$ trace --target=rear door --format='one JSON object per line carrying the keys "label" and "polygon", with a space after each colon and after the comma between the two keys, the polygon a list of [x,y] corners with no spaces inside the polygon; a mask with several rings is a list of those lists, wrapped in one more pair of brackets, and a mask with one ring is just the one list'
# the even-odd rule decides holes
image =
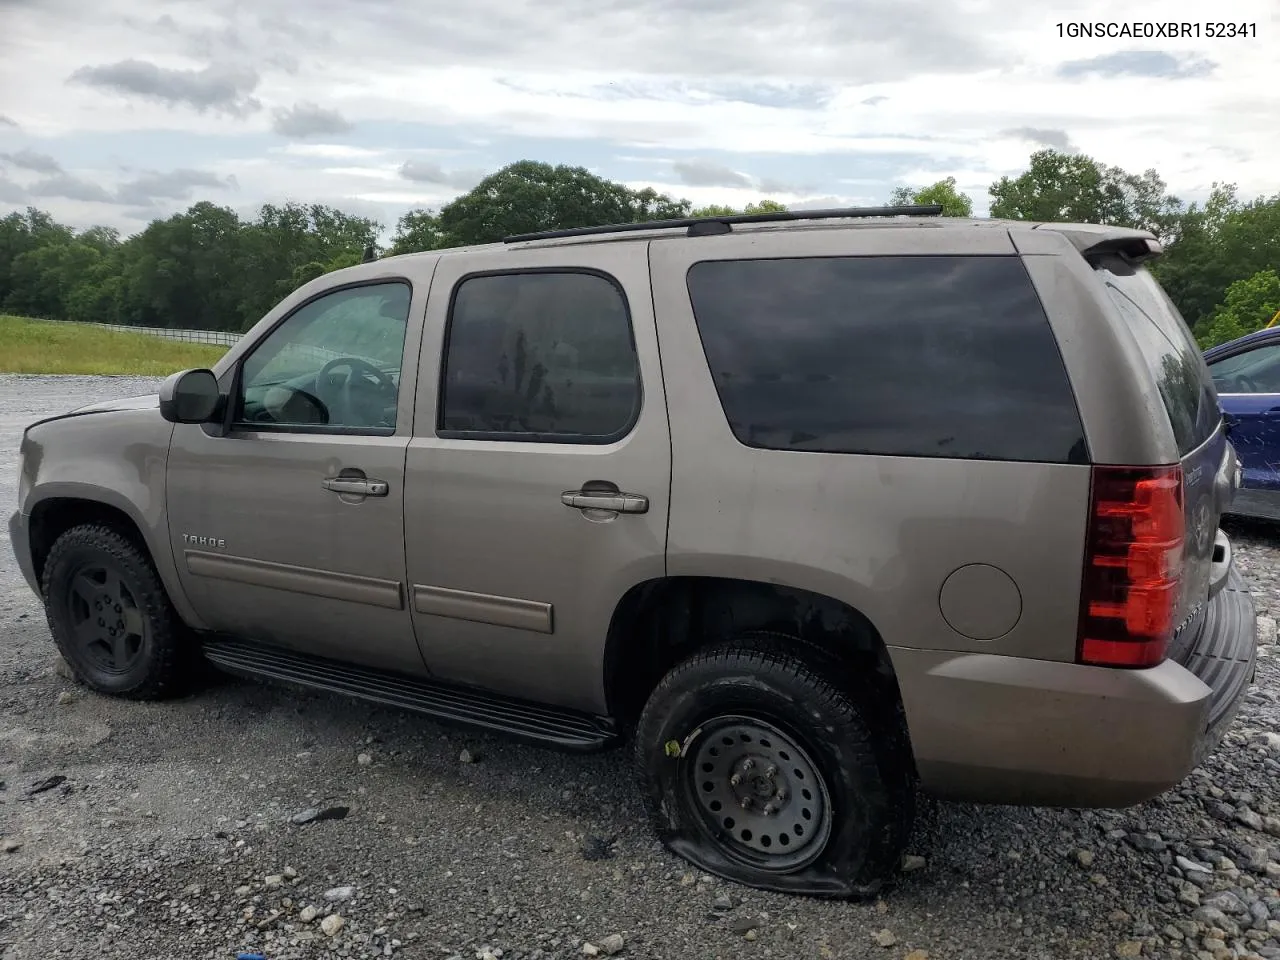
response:
{"label": "rear door", "polygon": [[434,675],[511,695],[603,713],[603,656],[611,619],[620,600],[634,585],[664,575],[671,462],[669,431],[644,242],[633,241],[552,246],[442,257],[429,298],[413,438],[407,451],[406,550],[413,618],[425,660]]}
{"label": "rear door", "polygon": [[1185,539],[1182,595],[1177,616],[1180,634],[1197,619],[1208,596],[1216,532],[1222,514],[1229,501],[1234,458],[1226,435],[1218,399],[1207,365],[1180,313],[1148,270],[1109,256],[1094,265],[1111,299],[1137,341],[1158,388],[1177,443],[1184,480]]}

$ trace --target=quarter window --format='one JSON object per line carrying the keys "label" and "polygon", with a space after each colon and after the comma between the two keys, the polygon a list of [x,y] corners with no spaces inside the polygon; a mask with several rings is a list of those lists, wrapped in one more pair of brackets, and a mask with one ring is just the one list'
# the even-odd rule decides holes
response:
{"label": "quarter window", "polygon": [[686,279],[699,334],[730,428],[739,441],[749,446],[796,451],[1082,463],[1087,459],[1082,426],[1054,335],[1023,265],[1014,257],[888,256],[705,261],[691,266]]}
{"label": "quarter window", "polygon": [[1119,314],[1133,334],[1158,389],[1180,452],[1184,456],[1197,448],[1212,436],[1221,420],[1217,397],[1203,357],[1181,315],[1146,267],[1134,267],[1113,256],[1095,268]]}
{"label": "quarter window", "polygon": [[456,289],[450,313],[438,428],[442,436],[552,442],[603,443],[624,437],[638,417],[641,394],[639,367],[626,300],[618,284],[594,272],[548,271],[474,276],[463,280]]}
{"label": "quarter window", "polygon": [[412,288],[405,282],[395,281],[341,289],[306,302],[262,340],[244,362],[237,420],[250,428],[330,430],[344,432],[393,433],[396,425],[403,353]]}

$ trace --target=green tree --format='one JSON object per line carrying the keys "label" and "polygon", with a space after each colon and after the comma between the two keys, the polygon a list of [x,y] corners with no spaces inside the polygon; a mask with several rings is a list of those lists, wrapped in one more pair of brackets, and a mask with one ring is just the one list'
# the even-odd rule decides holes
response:
{"label": "green tree", "polygon": [[972,217],[972,200],[968,195],[957,191],[955,177],[948,177],[929,186],[918,188],[903,186],[896,188],[890,195],[889,204],[894,206],[920,204],[941,204],[943,217]]}
{"label": "green tree", "polygon": [[1184,215],[1179,237],[1154,264],[1153,270],[1199,338],[1207,334],[1207,328],[1232,283],[1267,270],[1280,271],[1280,194],[1243,203],[1237,198],[1235,185],[1215,183],[1208,201],[1202,206],[1192,204]]}
{"label": "green tree", "polygon": [[337,261],[347,265],[359,262],[367,245],[375,245],[382,226],[374,220],[349,215],[331,207],[315,204],[286,203],[281,205],[265,204],[256,219],[242,228],[238,239],[239,257],[243,270],[235,329],[247,330],[285,296],[302,284],[334,268],[329,265]]}
{"label": "green tree", "polygon": [[682,217],[688,214],[690,203],[659,194],[650,188],[637,191],[596,176],[584,168],[522,160],[509,165],[482,180],[474,189],[443,206],[438,215],[438,225],[451,244],[466,245],[496,242],[512,234]]}
{"label": "green tree", "polygon": [[49,214],[29,206],[24,213],[11,213],[0,220],[0,306],[10,310],[18,309],[11,300],[13,263],[22,255],[46,244],[70,241],[74,232],[68,227],[56,223]]}
{"label": "green tree", "polygon": [[67,298],[65,319],[81,322],[108,323],[127,323],[129,318],[123,315],[125,281],[120,271],[120,263],[115,257],[100,259],[72,290]]}
{"label": "green tree", "polygon": [[1139,175],[1131,174],[1118,167],[1107,166],[1087,156],[1046,149],[1032,154],[1028,170],[1016,178],[1003,177],[988,189],[992,200],[990,214],[994,218],[1108,224],[1148,230],[1164,241],[1177,239],[1184,211],[1180,199],[1166,193],[1166,184],[1153,169]]}
{"label": "green tree", "polygon": [[1203,349],[1229,341],[1266,326],[1280,311],[1280,272],[1268,269],[1234,282],[1227,288],[1223,304],[1215,311],[1198,340]]}
{"label": "green tree", "polygon": [[61,318],[66,316],[68,299],[74,288],[97,264],[103,256],[100,250],[90,243],[73,238],[69,239],[60,237],[26,251],[13,260],[10,270],[10,290],[5,302],[6,308],[21,314],[40,317]]}
{"label": "green tree", "polygon": [[122,258],[123,287],[120,292],[120,313],[125,322],[137,325],[183,327],[221,330],[238,329],[238,302],[241,285],[252,273],[241,243],[243,225],[235,211],[202,201],[185,212],[152,223],[128,244]]}
{"label": "green tree", "polygon": [[692,217],[719,217],[784,212],[788,209],[786,205],[771,199],[764,199],[748,204],[741,210],[725,205],[709,205],[694,209],[688,214]]}
{"label": "green tree", "polygon": [[[360,261],[366,246],[377,243],[382,228],[376,221],[319,204],[268,204],[249,221],[229,209],[202,202],[125,238],[103,226],[77,232],[34,207],[0,217],[0,309],[46,316],[140,325],[245,330],[298,285]],[[1085,157],[1040,150],[1024,174],[992,184],[993,216],[1122,224],[1153,229],[1167,244],[1152,268],[1203,344],[1222,341],[1270,320],[1272,278],[1280,272],[1280,194],[1243,202],[1232,184],[1215,184],[1208,201],[1183,208],[1153,170],[1135,176]],[[599,224],[786,210],[783,204],[765,198],[741,208],[714,204],[693,210],[687,201],[601,179],[582,168],[523,161],[501,169],[439,211],[413,210],[400,218],[390,245],[391,254],[494,241],[512,233]],[[930,186],[898,188],[893,202],[941,203],[947,215],[967,215],[972,206],[950,177]]]}
{"label": "green tree", "polygon": [[441,227],[437,215],[429,210],[416,209],[406,213],[399,218],[389,253],[393,255],[441,249],[451,246],[450,239]]}

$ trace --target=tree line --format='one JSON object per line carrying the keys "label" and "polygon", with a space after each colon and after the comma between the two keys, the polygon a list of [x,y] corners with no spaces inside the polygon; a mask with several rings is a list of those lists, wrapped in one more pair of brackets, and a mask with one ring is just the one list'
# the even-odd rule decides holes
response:
{"label": "tree line", "polygon": [[[76,231],[35,208],[0,218],[0,311],[40,317],[133,325],[245,331],[287,293],[317,276],[359,262],[365,254],[390,255],[497,241],[511,234],[605,224],[787,209],[767,198],[740,210],[725,206],[694,207],[689,201],[603,179],[582,168],[524,160],[505,166],[438,210],[415,209],[400,217],[388,246],[379,245],[383,224],[321,204],[265,204],[253,219],[204,201],[125,238],[106,226]],[[1280,309],[1280,194],[1243,201],[1232,184],[1215,184],[1207,202],[1186,204],[1171,194],[1155,170],[1134,174],[1083,155],[1044,150],[1032,154],[1027,169],[1017,177],[1003,177],[989,187],[992,218],[1103,223],[1148,229],[1161,239],[1166,251],[1152,268],[1204,347],[1223,342],[1266,324]],[[972,216],[972,200],[949,178],[930,185],[895,189],[888,203],[940,203],[946,216]]]}

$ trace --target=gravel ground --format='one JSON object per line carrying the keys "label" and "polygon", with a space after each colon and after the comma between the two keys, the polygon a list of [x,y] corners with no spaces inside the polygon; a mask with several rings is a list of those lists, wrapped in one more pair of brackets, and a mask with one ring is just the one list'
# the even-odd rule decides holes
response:
{"label": "gravel ground", "polygon": [[[39,605],[19,578],[6,544],[0,559],[0,958],[235,958],[239,950],[258,950],[270,960],[319,957],[545,958],[617,953],[620,957],[903,958],[1280,958],[1280,658],[1274,617],[1280,616],[1280,530],[1235,524],[1229,530],[1259,606],[1259,678],[1233,731],[1215,756],[1163,798],[1123,812],[1091,812],[927,804],[907,876],[882,901],[866,904],[831,903],[759,893],[699,875],[658,847],[646,828],[625,754],[580,758],[465,734],[413,716],[320,695],[225,678],[176,703],[138,704],[97,697],[61,677]],[[0,377],[0,504],[7,515],[16,485],[14,453],[24,423],[86,402],[151,390],[154,380]],[[290,819],[309,808],[336,814],[299,825]]]}

